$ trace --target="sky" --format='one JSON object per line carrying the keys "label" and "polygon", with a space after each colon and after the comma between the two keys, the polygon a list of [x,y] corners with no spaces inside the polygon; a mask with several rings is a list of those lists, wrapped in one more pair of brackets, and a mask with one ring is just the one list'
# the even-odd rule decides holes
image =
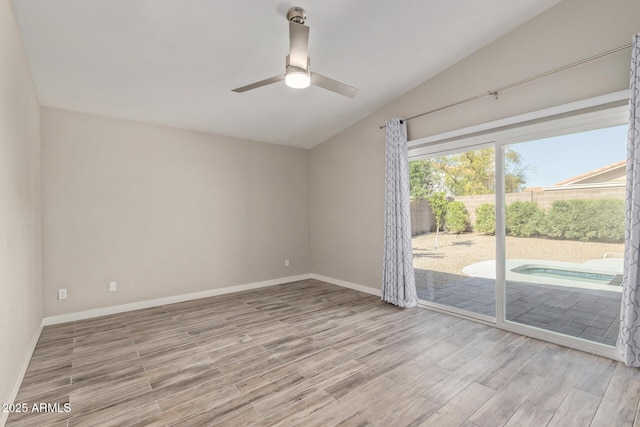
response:
{"label": "sky", "polygon": [[531,169],[527,171],[526,187],[548,186],[567,179],[626,159],[626,141],[628,126],[623,125],[613,127],[532,141],[508,146],[521,155],[523,165],[528,165]]}

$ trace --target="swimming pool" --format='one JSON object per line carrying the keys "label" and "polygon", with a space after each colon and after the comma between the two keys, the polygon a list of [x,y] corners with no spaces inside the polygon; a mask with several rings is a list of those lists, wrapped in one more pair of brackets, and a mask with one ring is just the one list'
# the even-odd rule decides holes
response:
{"label": "swimming pool", "polygon": [[516,273],[531,275],[535,276],[555,278],[568,280],[572,280],[590,283],[615,286],[620,286],[621,282],[621,275],[603,273],[599,272],[575,270],[556,268],[547,266],[530,264],[525,264],[511,270]]}
{"label": "swimming pool", "polygon": [[[520,282],[541,285],[572,287],[613,292],[621,292],[622,288],[623,258],[613,258],[609,259],[599,258],[580,263],[563,262],[529,259],[506,259],[504,264],[505,270],[505,281],[510,282]],[[466,276],[484,278],[496,280],[497,265],[495,260],[487,260],[465,266],[462,271]],[[556,271],[546,272],[546,273],[535,268],[549,270],[561,270],[560,272]],[[595,278],[601,280],[593,280],[596,273]],[[603,275],[603,278],[596,275]]]}

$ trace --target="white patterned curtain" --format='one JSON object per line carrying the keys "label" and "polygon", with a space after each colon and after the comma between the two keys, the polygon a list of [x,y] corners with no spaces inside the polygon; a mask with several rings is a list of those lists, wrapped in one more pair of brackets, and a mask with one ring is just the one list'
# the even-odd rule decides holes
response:
{"label": "white patterned curtain", "polygon": [[626,212],[625,243],[623,281],[620,327],[617,342],[618,353],[622,356],[627,366],[640,367],[640,241],[640,77],[640,33],[633,38],[630,91],[630,116],[628,136],[627,155]]}
{"label": "white patterned curtain", "polygon": [[411,239],[409,170],[406,122],[402,124],[400,119],[396,118],[386,122],[386,163],[384,256],[381,300],[402,307],[413,307],[417,305],[417,297],[413,265]]}

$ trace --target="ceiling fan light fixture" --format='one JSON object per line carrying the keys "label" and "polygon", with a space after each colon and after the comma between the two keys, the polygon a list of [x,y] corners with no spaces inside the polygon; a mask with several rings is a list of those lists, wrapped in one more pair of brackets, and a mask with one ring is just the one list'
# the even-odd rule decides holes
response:
{"label": "ceiling fan light fixture", "polygon": [[231,90],[234,92],[241,93],[285,80],[285,84],[289,87],[297,89],[303,89],[309,87],[312,83],[316,86],[353,99],[359,91],[358,89],[316,73],[311,74],[310,69],[310,62],[308,51],[309,27],[305,25],[306,17],[306,13],[301,7],[292,7],[287,13],[287,18],[289,25],[289,54],[286,58],[286,64],[285,73]]}
{"label": "ceiling fan light fixture", "polygon": [[302,69],[290,69],[286,71],[285,80],[285,84],[290,87],[296,89],[302,89],[307,88],[310,84],[310,74]]}

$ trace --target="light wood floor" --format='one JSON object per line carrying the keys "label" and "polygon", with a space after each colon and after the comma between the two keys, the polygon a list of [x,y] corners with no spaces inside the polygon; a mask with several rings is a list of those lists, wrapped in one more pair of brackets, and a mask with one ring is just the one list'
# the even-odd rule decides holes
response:
{"label": "light wood floor", "polygon": [[402,310],[380,302],[378,298],[313,280],[48,327],[43,332],[17,398],[19,402],[71,403],[71,412],[11,414],[8,425],[45,426],[203,425],[400,426],[617,426],[634,425],[640,398],[640,372],[613,361],[423,309]]}

